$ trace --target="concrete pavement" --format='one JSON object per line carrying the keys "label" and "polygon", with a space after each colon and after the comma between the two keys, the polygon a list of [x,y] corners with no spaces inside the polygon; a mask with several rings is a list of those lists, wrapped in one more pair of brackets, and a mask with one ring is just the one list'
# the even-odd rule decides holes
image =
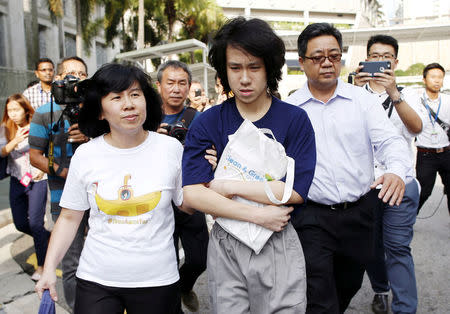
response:
{"label": "concrete pavement", "polygon": [[[445,198],[440,205],[434,216],[426,219],[419,219],[431,215],[437,207],[441,198],[443,188],[439,178],[432,195],[421,212],[415,226],[415,233],[412,245],[412,250],[415,261],[419,300],[418,313],[432,313],[439,314],[450,313],[450,273],[448,268],[450,247],[450,219]],[[34,283],[23,269],[28,267],[21,262],[21,267],[17,262],[17,252],[27,252],[31,254],[33,250],[31,237],[22,234],[16,231],[12,223],[0,226],[0,314],[9,313],[37,313],[39,302],[38,298],[34,291]],[[366,276],[361,289],[352,301],[346,313],[351,314],[371,314],[370,305],[373,294]],[[200,304],[200,309],[197,313],[210,313],[206,272],[198,280],[194,289],[199,296]],[[0,210],[0,221],[10,222],[10,209]],[[57,313],[69,313],[63,308],[65,304],[57,305]],[[59,292],[61,298],[63,292]]]}
{"label": "concrete pavement", "polygon": [[[17,314],[36,314],[39,308],[39,299],[37,295],[34,291],[34,283],[29,276],[19,265],[13,258],[11,254],[11,248],[12,244],[24,235],[16,230],[12,223],[0,228],[0,313]],[[69,313],[57,304],[56,309],[58,314]]]}

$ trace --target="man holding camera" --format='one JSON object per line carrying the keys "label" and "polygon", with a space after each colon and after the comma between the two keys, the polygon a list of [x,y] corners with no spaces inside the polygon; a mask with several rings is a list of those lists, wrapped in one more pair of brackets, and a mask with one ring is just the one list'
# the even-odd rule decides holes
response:
{"label": "man holding camera", "polygon": [[[407,143],[411,160],[409,165],[405,183],[405,192],[400,205],[385,204],[381,211],[375,211],[376,227],[375,231],[376,243],[375,260],[368,264],[366,270],[370,279],[375,294],[372,304],[372,310],[376,313],[388,313],[388,294],[391,287],[393,293],[392,308],[392,313],[415,313],[417,308],[417,293],[413,258],[411,254],[410,244],[413,236],[413,228],[416,218],[420,190],[418,182],[415,178],[413,167],[412,139],[422,131],[422,119],[404,98],[408,96],[407,90],[397,86],[394,71],[398,63],[398,43],[395,38],[385,35],[375,35],[370,38],[367,44],[367,61],[372,62],[385,61],[390,63],[383,72],[367,73],[364,69],[369,63],[359,66],[355,78],[355,85],[361,86],[371,93],[377,96],[387,115],[396,128],[396,133],[404,138]],[[375,177],[383,174],[386,170],[386,164],[378,161],[375,155]]]}
{"label": "man holding camera", "polygon": [[200,112],[203,112],[204,110],[209,108],[209,104],[208,99],[205,94],[204,90],[199,80],[192,80],[191,85],[189,90],[188,99],[189,107],[191,107],[195,109]]}
{"label": "man holding camera", "polygon": [[[206,268],[206,263],[208,240],[208,232],[204,213],[198,211],[191,215],[186,214],[180,211],[177,207],[173,205],[175,221],[174,241],[176,250],[178,257],[178,243],[180,239],[184,250],[185,258],[183,266],[179,269],[180,275],[180,287],[182,300],[185,305],[190,311],[194,312],[198,311],[199,306],[199,302],[195,293],[192,289],[198,277],[203,273]],[[160,66],[157,73],[157,85],[163,104],[164,120],[157,132],[172,136],[184,143],[185,136],[191,122],[201,113],[190,107],[185,107],[185,102],[187,98],[192,81],[192,75],[186,64],[180,61],[170,60]]]}
{"label": "man holding camera", "polygon": [[[78,145],[89,140],[85,135],[81,133],[76,122],[76,110],[68,110],[78,108],[79,103],[66,104],[64,100],[57,103],[54,100],[38,108],[31,121],[29,137],[31,164],[48,174],[48,181],[51,197],[51,211],[53,220],[56,221],[60,212],[59,202],[65,182],[71,158],[75,149],[74,145]],[[75,274],[78,266],[78,262],[83,246],[88,214],[85,214],[73,242],[62,260],[63,282],[64,293],[67,304],[73,309],[75,300],[76,282]],[[87,66],[81,58],[75,56],[63,59],[57,67],[58,71],[56,79],[61,79],[65,81],[54,82],[59,86],[56,91],[52,89],[52,93],[68,92],[64,89],[76,89],[75,80],[83,80],[87,78]],[[75,105],[77,108],[69,108]]]}

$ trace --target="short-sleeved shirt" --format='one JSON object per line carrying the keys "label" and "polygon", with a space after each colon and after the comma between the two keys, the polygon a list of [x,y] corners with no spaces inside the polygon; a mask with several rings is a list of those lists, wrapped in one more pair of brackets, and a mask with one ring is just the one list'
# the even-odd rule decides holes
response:
{"label": "short-sleeved shirt", "polygon": [[32,86],[26,89],[23,93],[24,96],[29,100],[31,105],[35,110],[41,106],[50,102],[51,98],[51,91],[45,92],[42,88],[42,86],[40,82],[39,83]]}
{"label": "short-sleeved shirt", "polygon": [[[54,126],[58,123],[57,127],[52,132],[52,138],[54,145],[54,162],[68,169],[73,152],[73,144],[68,142],[68,130],[70,126],[69,122],[64,116],[60,120],[64,107],[54,103],[48,103],[38,108],[33,116],[30,126],[29,141],[30,148],[36,149],[42,151],[48,158],[49,150],[50,132]],[[51,196],[51,210],[52,214],[58,214],[60,211],[59,202],[64,186],[65,180],[58,176],[48,175],[48,180]],[[51,106],[53,106],[53,118],[51,122]]]}
{"label": "short-sleeved shirt", "polygon": [[[209,149],[214,143],[219,159],[228,141],[228,136],[235,133],[244,120],[236,107],[235,98],[230,98],[220,105],[215,106],[204,112],[193,122],[186,139],[183,157],[183,186],[209,182],[213,180],[214,174],[208,162],[204,157],[206,149]],[[314,175],[316,159],[314,132],[310,121],[305,111],[301,109],[288,104],[272,96],[272,103],[267,113],[257,121],[253,122],[256,127],[270,129],[278,142],[284,146],[286,154],[295,160],[295,169],[294,190],[305,200]]]}
{"label": "short-sleeved shirt", "polygon": [[171,201],[178,206],[182,204],[181,171],[182,146],[176,139],[150,131],[147,139],[136,147],[124,149],[113,147],[104,140],[104,136],[100,136],[79,147],[72,159],[64,190],[61,199],[60,206],[68,209],[82,211],[90,209],[89,223],[90,227],[77,270],[77,277],[107,286],[128,288],[161,286],[172,284],[179,279],[175,248],[173,244],[174,220]]}

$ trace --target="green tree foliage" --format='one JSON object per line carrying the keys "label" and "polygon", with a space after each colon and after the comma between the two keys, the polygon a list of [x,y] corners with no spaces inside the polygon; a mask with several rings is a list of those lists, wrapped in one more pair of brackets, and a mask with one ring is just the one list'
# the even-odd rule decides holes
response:
{"label": "green tree foliage", "polygon": [[208,40],[208,36],[214,31],[221,27],[225,22],[225,18],[221,9],[214,0],[199,0],[195,1],[179,1],[178,8],[178,21],[182,23],[183,26],[180,31],[179,36],[180,39],[190,39],[194,38],[206,43]]}
{"label": "green tree foliage", "polygon": [[395,73],[396,76],[413,76],[422,75],[425,65],[422,63],[416,63],[409,66],[407,70],[396,70]]}

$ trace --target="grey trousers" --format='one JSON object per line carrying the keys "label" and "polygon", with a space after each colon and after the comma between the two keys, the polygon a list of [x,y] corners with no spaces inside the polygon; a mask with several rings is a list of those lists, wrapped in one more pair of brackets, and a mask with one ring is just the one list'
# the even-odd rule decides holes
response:
{"label": "grey trousers", "polygon": [[258,254],[225,231],[219,224],[215,223],[211,231],[208,249],[207,267],[209,284],[210,301],[213,314],[241,314],[245,313],[264,314],[275,313],[294,314],[305,313],[306,307],[306,282],[305,263],[302,248],[297,233],[290,223],[282,232],[274,233],[265,245],[262,251]]}
{"label": "grey trousers", "polygon": [[[80,256],[84,245],[85,235],[86,226],[88,225],[89,211],[86,211],[80,224],[74,239],[71,245],[67,251],[61,262],[62,272],[62,278],[64,294],[66,302],[73,312],[74,307],[75,303],[76,285],[76,273],[78,266]],[[55,214],[52,214],[52,218],[55,223],[59,215]]]}

